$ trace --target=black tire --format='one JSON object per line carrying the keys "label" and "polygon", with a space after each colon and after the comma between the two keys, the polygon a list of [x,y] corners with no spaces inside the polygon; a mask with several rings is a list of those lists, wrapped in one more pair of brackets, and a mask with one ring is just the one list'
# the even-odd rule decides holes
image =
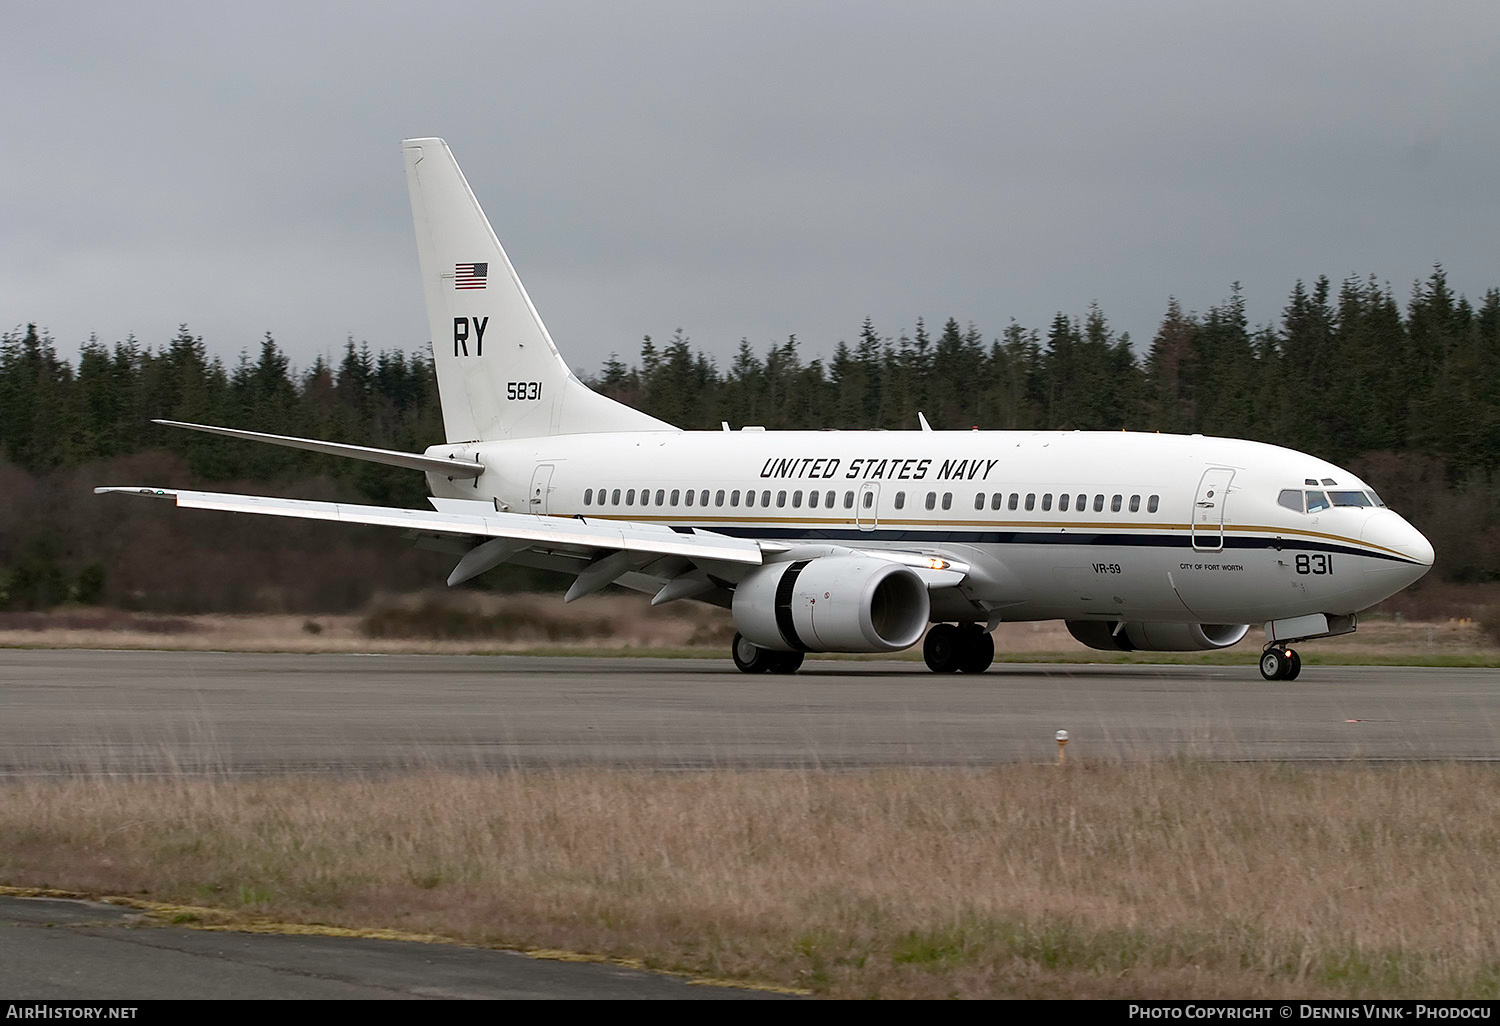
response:
{"label": "black tire", "polygon": [[791,674],[797,672],[803,662],[805,654],[801,652],[783,652],[773,651],[767,653],[769,660],[769,672],[775,674]]}
{"label": "black tire", "polygon": [[1294,650],[1287,650],[1288,660],[1288,667],[1282,678],[1289,681],[1294,680],[1299,676],[1302,663],[1299,654]]}
{"label": "black tire", "polygon": [[951,673],[957,670],[964,650],[963,639],[958,627],[952,624],[943,623],[933,626],[927,633],[923,651],[925,661],[930,670],[939,673]]}
{"label": "black tire", "polygon": [[1260,672],[1265,680],[1275,680],[1284,679],[1290,663],[1281,650],[1276,648],[1270,648],[1263,651],[1259,664]]}
{"label": "black tire", "polygon": [[734,637],[731,648],[731,653],[735,664],[740,671],[747,673],[762,673],[771,669],[773,657],[776,653],[753,644],[737,632]]}
{"label": "black tire", "polygon": [[958,667],[961,672],[975,674],[985,672],[994,661],[994,641],[992,635],[976,624],[970,624],[960,629],[963,643],[962,652]]}

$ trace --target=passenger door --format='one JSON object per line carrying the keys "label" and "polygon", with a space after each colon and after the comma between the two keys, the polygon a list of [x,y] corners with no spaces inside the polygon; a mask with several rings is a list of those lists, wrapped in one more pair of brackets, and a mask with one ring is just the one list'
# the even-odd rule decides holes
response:
{"label": "passenger door", "polygon": [[1230,483],[1235,471],[1227,468],[1210,468],[1204,474],[1197,489],[1191,517],[1192,546],[1197,552],[1221,552],[1224,545],[1224,524]]}
{"label": "passenger door", "polygon": [[547,514],[549,510],[549,497],[551,489],[550,483],[554,468],[552,464],[538,465],[534,472],[531,484],[528,511],[535,514]]}

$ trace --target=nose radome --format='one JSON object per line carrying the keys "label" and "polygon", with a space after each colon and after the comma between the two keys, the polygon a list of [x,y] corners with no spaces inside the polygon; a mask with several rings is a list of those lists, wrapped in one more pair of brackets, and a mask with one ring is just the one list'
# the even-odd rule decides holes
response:
{"label": "nose radome", "polygon": [[1432,545],[1422,534],[1399,515],[1388,510],[1383,510],[1374,514],[1366,522],[1360,537],[1365,543],[1395,552],[1428,567],[1433,564],[1435,555]]}

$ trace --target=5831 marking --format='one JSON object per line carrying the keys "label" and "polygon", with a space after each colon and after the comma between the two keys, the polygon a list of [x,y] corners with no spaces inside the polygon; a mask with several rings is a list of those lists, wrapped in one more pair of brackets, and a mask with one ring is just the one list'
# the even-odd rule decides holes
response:
{"label": "5831 marking", "polygon": [[506,383],[506,399],[511,400],[537,400],[541,398],[542,390],[542,383],[538,381],[524,381],[518,382],[512,381]]}

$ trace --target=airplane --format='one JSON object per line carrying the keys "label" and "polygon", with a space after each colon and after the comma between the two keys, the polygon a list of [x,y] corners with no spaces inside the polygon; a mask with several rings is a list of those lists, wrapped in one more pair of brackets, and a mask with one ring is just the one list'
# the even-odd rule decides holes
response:
{"label": "airplane", "polygon": [[1249,440],[1134,432],[932,430],[923,415],[911,431],[682,430],[595,392],[569,371],[445,141],[419,137],[402,143],[446,440],[417,453],[163,420],[155,423],[422,471],[427,476],[432,511],[150,487],[95,489],[171,499],[176,506],[394,527],[460,557],[446,581],[456,586],[507,562],[571,574],[568,603],[612,584],[653,595],[652,605],[692,599],[729,608],[736,630],[730,655],[741,672],[795,673],[808,652],[890,653],[922,643],[925,663],[934,672],[984,672],[994,660],[993,630],[1003,621],[1064,620],[1073,638],[1094,649],[1114,652],[1213,650],[1236,645],[1256,622],[1266,629],[1259,669],[1266,680],[1296,680],[1302,662],[1293,644],[1356,631],[1358,612],[1420,580],[1435,561],[1429,541],[1351,472],[1305,453]]}

